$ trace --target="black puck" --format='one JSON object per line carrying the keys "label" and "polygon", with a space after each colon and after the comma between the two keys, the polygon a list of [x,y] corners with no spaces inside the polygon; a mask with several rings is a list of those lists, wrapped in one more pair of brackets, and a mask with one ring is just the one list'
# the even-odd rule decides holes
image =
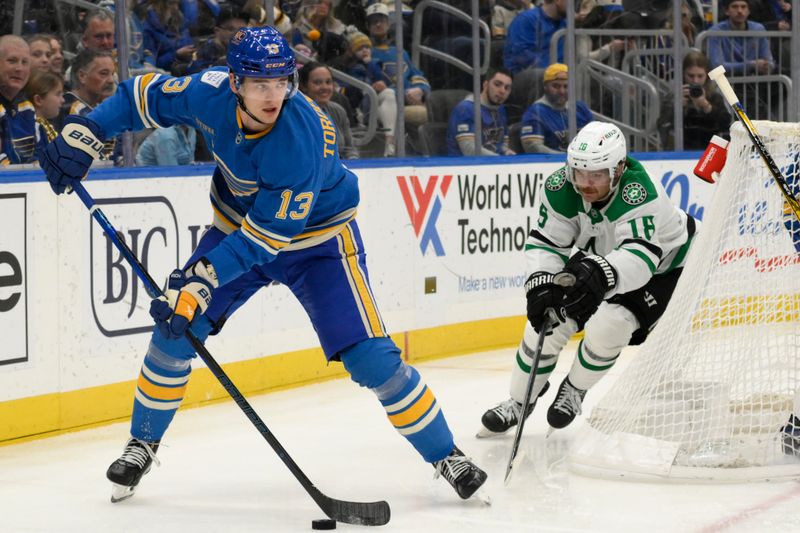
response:
{"label": "black puck", "polygon": [[336,521],[332,519],[326,519],[317,519],[312,521],[312,529],[317,530],[332,530],[336,529]]}

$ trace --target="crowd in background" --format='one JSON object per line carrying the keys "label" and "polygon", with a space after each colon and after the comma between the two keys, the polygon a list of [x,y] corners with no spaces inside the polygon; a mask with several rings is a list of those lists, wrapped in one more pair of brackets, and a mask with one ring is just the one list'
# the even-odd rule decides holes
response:
{"label": "crowd in background", "polygon": [[[553,34],[566,26],[567,0],[480,0],[479,16],[491,30],[491,67],[482,78],[480,95],[471,94],[472,77],[435,57],[426,56],[416,65],[405,50],[400,68],[394,43],[394,0],[275,0],[274,23],[294,47],[300,68],[300,89],[329,113],[339,132],[340,156],[346,158],[394,156],[398,113],[396,88],[399,73],[403,80],[403,117],[410,155],[500,155],[565,152],[567,144],[567,89],[570,75],[563,59],[563,38],[555,51],[550,49]],[[66,114],[87,114],[115,91],[119,74],[114,2],[102,0],[95,11],[60,3],[58,17],[51,1],[37,0],[27,2],[22,36],[11,35],[13,1],[0,9],[0,165],[35,162],[37,150],[58,132]],[[228,41],[239,27],[265,25],[268,19],[263,0],[129,0],[126,16],[128,69],[131,75],[153,72],[176,76],[190,75],[212,66],[224,66]],[[710,37],[707,54],[690,47],[682,65],[685,149],[702,149],[713,134],[726,134],[732,118],[706,73],[721,63],[731,75],[761,76],[783,72],[788,56],[765,37]],[[683,0],[681,29],[689,48],[702,30],[746,31],[791,31],[791,4],[785,0],[720,0],[719,24],[711,26],[711,13]],[[672,0],[577,0],[575,24],[579,28],[654,30],[672,27]],[[212,159],[201,135],[183,125],[137,135],[134,141],[138,165],[181,165]],[[471,23],[431,8],[423,13],[424,44],[470,63],[472,55]],[[634,38],[597,39],[581,35],[576,44],[576,55],[619,67],[624,55],[638,46]],[[661,149],[672,148],[672,95],[664,98],[659,120]],[[594,113],[605,112],[605,100],[575,101],[578,127],[592,120]],[[404,43],[409,44],[418,0],[404,0],[402,16]],[[353,134],[364,130],[372,113],[377,117],[378,131],[371,143],[356,146]],[[359,86],[335,80],[334,72],[342,72],[372,87],[378,99],[372,98]],[[475,150],[474,97],[480,98],[482,128],[479,149]],[[122,144],[114,139],[107,141],[103,157],[119,164]],[[448,4],[470,14],[470,0],[450,0]],[[666,63],[663,79],[669,83],[673,69]],[[445,118],[431,116],[442,106],[447,107]],[[429,102],[444,93],[450,98]]]}

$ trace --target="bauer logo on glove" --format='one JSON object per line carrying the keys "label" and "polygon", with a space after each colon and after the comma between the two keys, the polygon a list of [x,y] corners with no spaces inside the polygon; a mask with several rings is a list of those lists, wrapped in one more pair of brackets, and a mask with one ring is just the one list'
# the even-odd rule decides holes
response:
{"label": "bauer logo on glove", "polygon": [[183,337],[196,315],[205,313],[211,302],[213,292],[219,285],[217,276],[213,266],[204,256],[191,265],[184,271],[177,269],[172,272],[168,279],[168,288],[165,295],[151,302],[150,314],[154,319],[159,330],[165,337],[174,339]]}

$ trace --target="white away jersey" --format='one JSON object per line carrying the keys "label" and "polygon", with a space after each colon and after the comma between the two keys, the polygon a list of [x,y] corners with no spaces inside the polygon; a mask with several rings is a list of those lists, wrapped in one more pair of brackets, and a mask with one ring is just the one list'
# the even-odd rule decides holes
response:
{"label": "white away jersey", "polygon": [[694,232],[695,222],[670,201],[661,185],[652,181],[640,163],[629,157],[627,167],[613,196],[603,207],[597,208],[583,200],[567,178],[567,166],[563,167],[548,177],[539,196],[537,225],[529,234],[525,249],[529,274],[538,271],[557,272],[561,270],[575,247],[583,251],[604,256],[618,271],[618,284],[606,297],[633,291],[644,286],[654,274],[660,274],[683,266]]}

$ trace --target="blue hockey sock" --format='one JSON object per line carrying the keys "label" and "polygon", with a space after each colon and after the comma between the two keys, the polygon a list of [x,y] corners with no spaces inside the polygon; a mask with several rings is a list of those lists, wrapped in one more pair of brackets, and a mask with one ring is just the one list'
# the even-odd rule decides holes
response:
{"label": "blue hockey sock", "polygon": [[403,364],[387,382],[374,390],[385,409],[390,421],[400,433],[408,440],[427,462],[433,463],[449,455],[454,446],[453,437],[438,403],[432,391],[421,379],[420,375],[413,367]]}
{"label": "blue hockey sock", "polygon": [[131,435],[135,438],[148,442],[160,441],[166,431],[183,399],[191,370],[190,361],[171,357],[160,350],[152,342],[137,381],[131,426]]}
{"label": "blue hockey sock", "polygon": [[453,437],[437,401],[433,393],[422,380],[418,372],[412,367],[405,364],[400,358],[400,351],[389,337],[367,339],[342,351],[341,358],[353,381],[374,391],[383,406],[391,423],[405,437],[427,462],[439,461],[448,455],[454,448]]}

